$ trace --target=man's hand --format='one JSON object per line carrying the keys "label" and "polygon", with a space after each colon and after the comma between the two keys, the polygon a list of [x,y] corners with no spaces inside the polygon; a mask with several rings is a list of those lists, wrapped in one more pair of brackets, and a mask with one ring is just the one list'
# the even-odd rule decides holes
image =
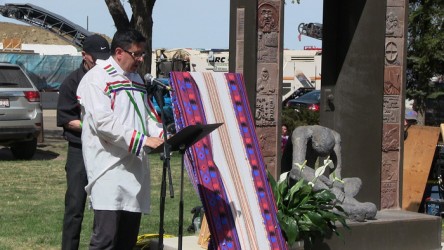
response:
{"label": "man's hand", "polygon": [[155,148],[156,148],[164,142],[164,140],[160,138],[154,137],[148,137],[148,138],[145,143],[145,146],[147,146],[154,149]]}
{"label": "man's hand", "polygon": [[69,122],[65,124],[64,123],[64,128],[68,130],[79,132],[83,131],[82,130],[81,121],[79,120],[73,120]]}

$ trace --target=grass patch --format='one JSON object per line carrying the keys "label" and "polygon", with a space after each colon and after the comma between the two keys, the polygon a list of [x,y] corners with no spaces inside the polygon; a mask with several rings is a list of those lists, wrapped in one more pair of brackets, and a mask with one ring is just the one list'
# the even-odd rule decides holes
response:
{"label": "grass patch", "polygon": [[[15,161],[8,155],[9,151],[5,148],[0,148],[0,249],[5,250],[36,249],[60,249],[61,243],[61,233],[64,208],[64,196],[66,188],[65,170],[64,169],[66,159],[67,143],[62,140],[46,140],[45,145],[40,145],[34,160],[28,161]],[[170,161],[174,192],[174,198],[170,198],[168,186],[165,206],[164,225],[165,234],[178,235],[180,187],[180,155],[175,151]],[[160,202],[160,190],[162,170],[162,162],[157,155],[151,155],[152,198],[151,214],[142,216],[140,234],[151,233],[158,234],[160,216],[159,212]],[[186,229],[191,223],[192,214],[190,212],[192,208],[201,204],[201,203],[189,180],[187,173],[185,171],[184,190],[184,235],[188,235]],[[93,211],[86,208],[82,231],[80,249],[87,249],[92,229]]]}

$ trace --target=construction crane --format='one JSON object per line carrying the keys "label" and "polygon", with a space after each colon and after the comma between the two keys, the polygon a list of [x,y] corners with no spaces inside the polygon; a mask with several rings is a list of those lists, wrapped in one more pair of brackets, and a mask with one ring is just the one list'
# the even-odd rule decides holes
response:
{"label": "construction crane", "polygon": [[301,35],[303,35],[314,38],[320,40],[322,40],[322,24],[318,23],[302,23],[298,26],[299,36],[299,40],[301,39]]}
{"label": "construction crane", "polygon": [[12,18],[46,30],[55,34],[64,40],[78,47],[83,47],[83,42],[85,37],[92,35],[92,33],[61,16],[53,13],[45,9],[32,4],[7,4],[3,5],[0,5],[0,14],[5,17]]}

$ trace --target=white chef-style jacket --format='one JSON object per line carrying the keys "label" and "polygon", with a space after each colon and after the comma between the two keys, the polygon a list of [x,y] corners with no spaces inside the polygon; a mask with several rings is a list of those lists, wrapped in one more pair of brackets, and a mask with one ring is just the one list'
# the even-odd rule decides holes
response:
{"label": "white chef-style jacket", "polygon": [[85,189],[90,198],[93,209],[98,210],[121,210],[145,213],[149,212],[150,202],[150,172],[148,158],[143,148],[144,144],[148,137],[162,137],[162,124],[146,94],[146,90],[142,80],[138,74],[124,72],[112,57],[106,60],[97,60],[97,65],[93,68],[82,78],[77,91],[77,97],[81,106],[82,114],[82,148],[88,179],[88,184]]}

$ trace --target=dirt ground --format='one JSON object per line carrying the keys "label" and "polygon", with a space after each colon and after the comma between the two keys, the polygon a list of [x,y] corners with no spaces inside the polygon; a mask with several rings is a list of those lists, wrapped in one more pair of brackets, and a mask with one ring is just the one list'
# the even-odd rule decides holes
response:
{"label": "dirt ground", "polygon": [[42,44],[63,45],[69,45],[69,43],[61,39],[56,35],[46,30],[36,27],[24,25],[10,23],[4,22],[0,22],[0,32],[1,40],[8,38],[20,38],[22,41],[22,43],[29,44]]}
{"label": "dirt ground", "polygon": [[[71,44],[62,39],[57,35],[47,30],[38,27],[22,24],[24,25],[5,22],[0,22],[0,43],[6,38],[20,38],[23,44],[39,44],[62,45],[69,45]],[[110,38],[103,36],[106,38],[110,41]]]}

